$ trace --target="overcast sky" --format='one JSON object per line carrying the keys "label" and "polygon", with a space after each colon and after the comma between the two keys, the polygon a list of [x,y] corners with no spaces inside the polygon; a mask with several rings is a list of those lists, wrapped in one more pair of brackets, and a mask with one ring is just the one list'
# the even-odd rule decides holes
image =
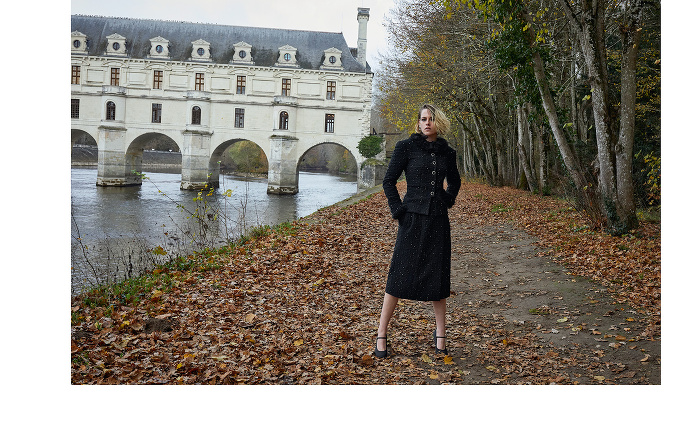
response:
{"label": "overcast sky", "polygon": [[196,0],[165,0],[161,2],[148,0],[71,0],[71,14],[97,15],[135,18],[162,19],[195,22],[273,28],[336,32],[342,32],[349,47],[356,47],[358,34],[357,9],[361,7],[370,8],[370,18],[368,24],[367,59],[372,69],[378,70],[378,52],[384,52],[386,48],[386,33],[383,23],[383,18],[394,5],[394,0]]}

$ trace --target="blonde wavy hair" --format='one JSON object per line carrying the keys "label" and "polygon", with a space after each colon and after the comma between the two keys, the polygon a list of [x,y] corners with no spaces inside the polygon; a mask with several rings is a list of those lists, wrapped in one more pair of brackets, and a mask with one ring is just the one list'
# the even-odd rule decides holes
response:
{"label": "blonde wavy hair", "polygon": [[422,111],[426,109],[430,112],[432,119],[434,120],[436,129],[439,136],[443,136],[445,134],[449,132],[450,123],[443,111],[431,104],[426,103],[420,107],[417,115],[417,119],[415,123],[415,133],[421,133],[419,126],[419,120],[420,120]]}

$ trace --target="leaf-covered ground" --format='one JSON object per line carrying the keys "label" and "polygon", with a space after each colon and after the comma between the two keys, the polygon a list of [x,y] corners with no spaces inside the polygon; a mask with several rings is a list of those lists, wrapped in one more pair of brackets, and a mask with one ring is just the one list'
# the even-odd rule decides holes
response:
{"label": "leaf-covered ground", "polygon": [[81,296],[72,299],[71,382],[77,384],[423,384],[427,383],[546,384],[660,383],[660,225],[646,224],[632,236],[612,237],[590,229],[581,216],[563,202],[507,188],[495,188],[466,182],[450,215],[453,230],[452,295],[448,301],[448,357],[435,356],[432,343],[433,315],[430,304],[400,300],[389,330],[390,357],[381,359],[371,357],[389,262],[397,229],[381,191],[355,204],[329,207],[284,229],[253,239],[229,252],[196,255],[182,268],[157,268],[138,304],[99,303]]}

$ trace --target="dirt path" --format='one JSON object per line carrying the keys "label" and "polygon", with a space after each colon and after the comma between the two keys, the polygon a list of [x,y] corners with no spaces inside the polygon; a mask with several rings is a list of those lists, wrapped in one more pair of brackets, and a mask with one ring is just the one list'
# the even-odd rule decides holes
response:
{"label": "dirt path", "polygon": [[[451,278],[454,295],[448,299],[448,345],[453,363],[418,362],[418,366],[427,367],[430,377],[425,383],[499,384],[562,383],[587,384],[661,384],[661,339],[654,339],[646,323],[647,319],[628,307],[616,302],[602,285],[573,274],[545,255],[536,238],[507,224],[479,224],[451,214],[453,249]],[[408,343],[409,329],[394,316],[391,333],[399,329],[408,335],[402,340],[402,349],[396,349],[396,336],[390,336],[395,355],[412,358],[424,356],[417,346],[418,336],[414,344]],[[412,315],[425,321],[424,316],[431,314],[428,306],[408,301],[406,315]]]}

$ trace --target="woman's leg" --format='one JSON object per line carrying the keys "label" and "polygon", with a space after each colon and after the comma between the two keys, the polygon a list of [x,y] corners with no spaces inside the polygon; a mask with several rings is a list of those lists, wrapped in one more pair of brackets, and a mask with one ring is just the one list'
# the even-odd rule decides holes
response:
{"label": "woman's leg", "polygon": [[[398,298],[391,295],[385,292],[382,308],[379,326],[377,336],[382,337],[387,336],[387,331],[388,325],[398,301]],[[386,349],[386,339],[377,339],[377,349],[382,351]]]}
{"label": "woman's leg", "polygon": [[[432,301],[436,322],[436,335],[439,337],[445,336],[446,312],[446,298],[438,301]],[[438,345],[435,347],[442,350],[446,348],[446,338],[438,338],[436,341]]]}

